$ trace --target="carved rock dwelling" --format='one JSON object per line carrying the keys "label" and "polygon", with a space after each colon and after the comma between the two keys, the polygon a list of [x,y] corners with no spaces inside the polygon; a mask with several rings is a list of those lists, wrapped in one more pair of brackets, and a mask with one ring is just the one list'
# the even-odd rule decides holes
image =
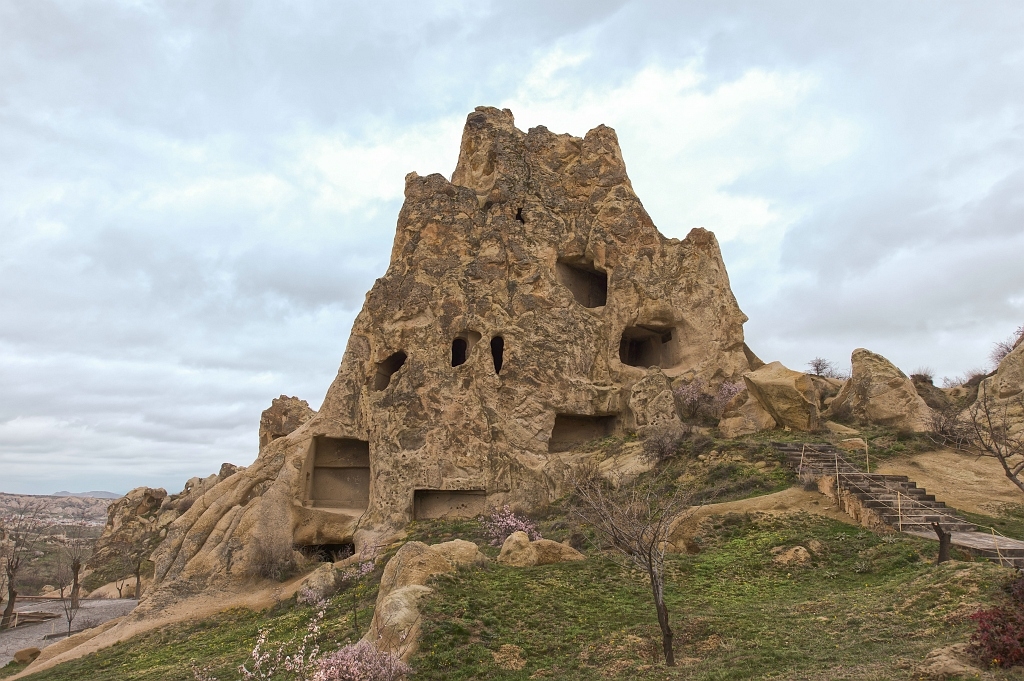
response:
{"label": "carved rock dwelling", "polygon": [[318,412],[289,434],[266,441],[253,465],[218,484],[174,523],[155,556],[157,585],[182,578],[201,579],[250,570],[259,552],[292,545],[357,545],[419,518],[474,515],[504,502],[526,508],[547,503],[561,494],[564,472],[577,443],[678,418],[672,386],[698,376],[712,385],[739,379],[756,360],[744,344],[743,315],[732,293],[718,244],[712,232],[694,228],[684,240],[664,238],[658,231],[631,187],[614,130],[600,125],[582,139],[536,127],[525,133],[515,127],[511,111],[480,107],[468,116],[453,177],[408,175],[389,268],[369,292],[354,325],[338,374]]}

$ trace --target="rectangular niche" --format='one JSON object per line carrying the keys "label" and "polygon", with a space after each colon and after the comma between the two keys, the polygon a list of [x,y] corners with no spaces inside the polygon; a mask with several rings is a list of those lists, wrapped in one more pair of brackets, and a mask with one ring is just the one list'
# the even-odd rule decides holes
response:
{"label": "rectangular niche", "polygon": [[556,264],[556,280],[571,291],[576,301],[586,308],[593,308],[604,306],[607,300],[607,273],[597,270],[593,263],[588,261],[568,261],[558,260]]}
{"label": "rectangular niche", "polygon": [[484,490],[439,490],[419,489],[414,491],[414,519],[418,520],[427,519],[450,518],[472,518],[482,514],[486,511],[486,494]]}
{"label": "rectangular niche", "polygon": [[556,414],[554,427],[548,442],[548,452],[560,452],[567,451],[580,444],[606,437],[614,433],[617,419],[617,415],[586,415]]}
{"label": "rectangular niche", "polygon": [[356,509],[368,508],[370,483],[369,442],[360,440],[347,438],[336,438],[317,436],[314,440],[314,446],[312,479],[310,487],[310,497],[314,507]]}
{"label": "rectangular niche", "polygon": [[645,368],[656,366],[665,369],[677,366],[681,362],[679,347],[678,329],[671,327],[642,325],[644,326],[627,327],[622,333],[619,349],[619,358],[622,363],[631,366]]}

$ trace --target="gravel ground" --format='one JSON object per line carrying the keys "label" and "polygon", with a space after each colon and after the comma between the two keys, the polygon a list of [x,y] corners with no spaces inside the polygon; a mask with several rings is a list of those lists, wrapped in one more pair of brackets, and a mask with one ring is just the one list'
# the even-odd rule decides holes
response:
{"label": "gravel ground", "polygon": [[[17,651],[31,647],[43,648],[62,639],[58,637],[44,640],[44,636],[56,631],[66,630],[66,622],[60,601],[32,601],[18,604],[17,611],[41,611],[59,614],[59,618],[37,624],[18,627],[12,630],[0,631],[0,667],[9,663]],[[135,608],[139,601],[132,599],[99,599],[95,600],[83,600],[72,627],[77,630],[87,623],[96,626],[112,619],[126,614]]]}

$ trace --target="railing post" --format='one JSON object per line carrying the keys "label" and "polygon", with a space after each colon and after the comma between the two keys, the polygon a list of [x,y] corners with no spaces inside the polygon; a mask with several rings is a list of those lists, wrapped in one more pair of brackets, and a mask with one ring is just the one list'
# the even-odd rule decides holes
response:
{"label": "railing post", "polygon": [[840,479],[838,456],[837,451],[835,454],[836,480],[837,488],[836,486],[837,508],[842,511]]}
{"label": "railing post", "polygon": [[902,523],[901,500],[901,493],[899,489],[897,489],[897,500],[898,522],[898,527],[900,532],[902,532]]}

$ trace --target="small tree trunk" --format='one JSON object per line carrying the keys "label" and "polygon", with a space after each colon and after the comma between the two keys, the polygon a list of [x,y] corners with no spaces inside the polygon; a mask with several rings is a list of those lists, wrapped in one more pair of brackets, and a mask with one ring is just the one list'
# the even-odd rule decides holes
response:
{"label": "small tree trunk", "polygon": [[136,563],[135,574],[136,581],[135,596],[136,599],[141,599],[142,592],[141,589],[141,560],[140,562]]}
{"label": "small tree trunk", "polygon": [[9,628],[15,608],[15,604],[17,593],[13,586],[13,584],[9,582],[8,587],[8,602],[3,612],[2,619],[0,619],[0,630]]}
{"label": "small tree trunk", "polygon": [[[71,600],[71,607],[76,611],[80,606],[79,600],[80,594],[80,588],[79,575],[81,567],[81,559],[75,558],[72,562],[73,583],[70,596]],[[70,622],[69,624],[69,632],[70,630]]]}
{"label": "small tree trunk", "polygon": [[651,570],[649,572],[659,623],[662,632],[663,646],[663,650],[665,657],[666,666],[675,666],[674,652],[673,647],[673,633],[670,626],[668,612],[664,602],[663,586],[661,577]]}
{"label": "small tree trunk", "polygon": [[931,524],[938,537],[939,543],[939,548],[937,565],[950,560],[951,540],[951,533],[943,529],[939,523],[933,522]]}

